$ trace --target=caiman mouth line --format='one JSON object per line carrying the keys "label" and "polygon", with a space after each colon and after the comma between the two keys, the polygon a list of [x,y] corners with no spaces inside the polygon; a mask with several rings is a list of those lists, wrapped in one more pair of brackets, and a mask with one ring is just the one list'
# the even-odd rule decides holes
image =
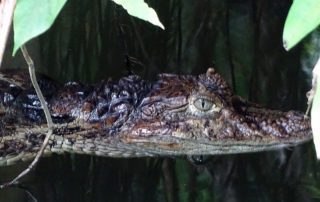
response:
{"label": "caiman mouth line", "polygon": [[166,135],[159,137],[154,137],[146,139],[142,138],[130,139],[123,139],[123,144],[128,144],[133,147],[137,150],[143,148],[143,152],[147,152],[156,155],[160,153],[164,155],[178,156],[185,155],[221,155],[230,154],[247,153],[256,152],[267,151],[289,147],[295,146],[302,143],[310,141],[312,138],[310,133],[310,136],[300,138],[298,137],[279,140],[275,140],[267,142],[265,141],[258,142],[254,141],[245,141],[223,140],[208,141],[206,140],[194,140],[194,141],[171,136],[172,135]]}
{"label": "caiman mouth line", "polygon": [[[233,94],[226,82],[213,68],[209,68],[206,73],[198,76],[186,75],[160,74],[155,82],[149,83],[134,75],[122,78],[117,82],[110,81],[100,83],[96,85],[85,85],[73,82],[62,85],[40,75],[38,77],[56,127],[45,154],[69,152],[119,158],[154,156],[212,155],[231,154],[266,151],[300,144],[312,139],[310,119],[302,113],[295,111],[284,112],[276,110],[271,110],[245,100],[238,96]],[[22,71],[17,72],[0,72],[0,165],[13,164],[22,160],[27,160],[35,156],[47,131],[45,117],[28,77]]]}

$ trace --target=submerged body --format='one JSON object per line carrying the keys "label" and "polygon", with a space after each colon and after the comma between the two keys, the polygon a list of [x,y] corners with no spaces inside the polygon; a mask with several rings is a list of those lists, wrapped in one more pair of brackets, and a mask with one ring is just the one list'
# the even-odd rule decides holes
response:
{"label": "submerged body", "polygon": [[[160,74],[154,83],[149,83],[136,76],[125,77],[117,82],[109,81],[93,86],[86,86],[76,83],[67,83],[62,87],[46,78],[39,79],[55,124],[54,133],[45,152],[50,153],[74,152],[101,156],[120,157],[200,155],[229,154],[235,153],[256,152],[297,145],[311,139],[312,135],[309,118],[298,112],[294,111],[284,112],[263,108],[255,104],[248,102],[233,94],[227,84],[214,69],[209,68],[206,74],[196,76],[186,75]],[[16,74],[14,78],[11,73],[0,73],[0,165],[12,164],[20,160],[27,160],[34,156],[41,145],[46,133],[46,122],[39,102],[27,78]]]}

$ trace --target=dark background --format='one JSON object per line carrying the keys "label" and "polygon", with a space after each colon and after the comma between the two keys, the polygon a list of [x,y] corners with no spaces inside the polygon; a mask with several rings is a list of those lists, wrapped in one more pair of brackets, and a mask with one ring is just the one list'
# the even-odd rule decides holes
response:
{"label": "dark background", "polygon": [[[62,82],[73,80],[91,83],[110,77],[119,78],[127,74],[124,58],[123,40],[127,45],[129,54],[132,59],[132,71],[151,81],[157,73],[197,74],[204,73],[208,67],[214,67],[225,78],[236,93],[249,100],[270,108],[285,110],[293,109],[306,111],[306,93],[310,87],[312,69],[320,52],[320,30],[316,30],[291,51],[286,52],[282,46],[282,33],[285,19],[292,1],[280,0],[207,0],[199,1],[187,0],[147,1],[156,11],[166,30],[161,29],[141,20],[130,16],[120,7],[108,0],[91,1],[87,0],[69,0],[50,30],[26,44],[35,62],[37,70]],[[82,155],[55,155],[42,159],[35,170],[16,187],[0,190],[0,201],[33,201],[32,196],[39,201],[188,201],[315,201],[320,198],[320,165],[316,160],[312,142],[297,147],[261,153],[207,157],[204,164],[194,165],[186,159],[160,158],[117,159],[93,157]],[[15,57],[11,57],[12,47],[12,35],[8,43],[2,68],[27,68],[20,51]],[[21,164],[0,168],[0,183],[11,179],[29,164]],[[123,28],[124,41],[119,33],[118,24]]]}

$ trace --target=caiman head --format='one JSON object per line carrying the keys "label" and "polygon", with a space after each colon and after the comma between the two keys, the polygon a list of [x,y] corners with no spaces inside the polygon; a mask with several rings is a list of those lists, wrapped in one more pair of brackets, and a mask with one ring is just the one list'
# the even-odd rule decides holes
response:
{"label": "caiman head", "polygon": [[227,84],[213,68],[209,68],[205,74],[197,76],[182,76],[170,74],[161,74],[153,85],[149,94],[144,98],[136,109],[130,116],[124,125],[120,135],[124,143],[143,151],[155,154],[168,155],[200,155],[223,154],[253,152],[269,150],[292,146],[305,142],[311,139],[312,135],[309,118],[302,113],[294,111],[285,112],[267,109],[246,101],[238,96],[234,95]]}

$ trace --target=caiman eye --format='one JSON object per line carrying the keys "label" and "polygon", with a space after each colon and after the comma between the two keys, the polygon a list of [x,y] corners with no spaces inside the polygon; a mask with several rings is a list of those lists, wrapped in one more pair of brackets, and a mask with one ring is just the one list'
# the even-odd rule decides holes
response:
{"label": "caiman eye", "polygon": [[215,106],[213,102],[211,100],[204,98],[199,98],[194,101],[194,106],[198,109],[202,111],[207,111],[211,109],[211,108]]}

